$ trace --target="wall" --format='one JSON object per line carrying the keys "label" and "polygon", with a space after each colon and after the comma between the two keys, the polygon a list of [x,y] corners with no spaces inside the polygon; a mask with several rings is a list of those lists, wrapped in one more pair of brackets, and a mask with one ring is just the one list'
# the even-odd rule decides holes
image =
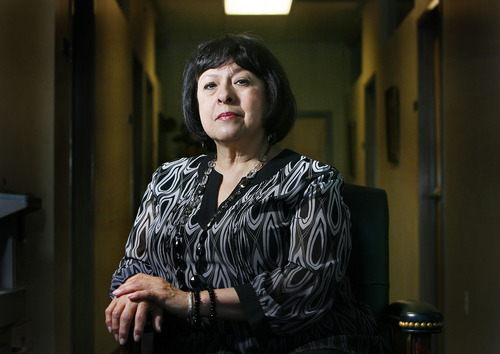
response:
{"label": "wall", "polygon": [[[270,43],[269,47],[275,54],[282,64],[289,77],[290,83],[296,99],[298,111],[330,111],[332,115],[332,140],[331,144],[332,154],[332,161],[325,161],[334,165],[347,179],[347,142],[346,138],[347,124],[345,104],[346,90],[346,80],[344,60],[345,47],[339,44],[324,42],[285,42],[281,43]],[[312,136],[305,136],[304,139],[309,140],[316,138]]]}
{"label": "wall", "polygon": [[[500,290],[500,282],[495,274],[500,265],[498,254],[500,228],[496,208],[500,195],[498,180],[500,173],[500,144],[497,136],[500,126],[496,93],[500,88],[500,3],[492,0],[469,1],[463,0],[444,0],[440,6],[443,26],[442,37],[442,106],[444,141],[443,151],[444,169],[444,241],[443,250],[444,274],[444,307],[445,323],[443,353],[491,353],[499,351],[500,340],[497,334],[500,329],[500,315],[496,297]],[[353,84],[349,109],[358,126],[356,157],[356,182],[362,184],[365,178],[364,163],[364,87],[372,77],[376,75],[378,130],[378,185],[388,191],[390,210],[390,257],[391,299],[406,298],[418,298],[420,289],[418,271],[419,267],[418,210],[418,114],[413,108],[413,103],[418,100],[417,81],[417,21],[426,10],[429,1],[416,1],[414,8],[387,42],[380,41],[380,0],[367,1],[363,14],[363,65],[361,77]],[[396,166],[386,163],[384,90],[395,84],[401,89],[401,162]]]}
{"label": "wall", "polygon": [[[104,310],[109,303],[109,288],[111,277],[124,253],[124,248],[136,211],[132,209],[131,201],[132,183],[132,126],[128,120],[129,115],[132,111],[132,58],[134,52],[141,62],[144,69],[144,74],[150,78],[156,95],[159,90],[155,72],[155,57],[154,53],[155,25],[154,9],[149,1],[130,1],[130,11],[127,19],[115,0],[96,0],[95,6],[96,28],[96,117],[95,140],[95,279],[94,319],[95,353],[109,353],[117,347],[115,340],[107,331],[104,321]],[[159,100],[155,99],[155,118]],[[155,146],[155,140],[149,143]]]}
{"label": "wall", "polygon": [[177,137],[181,135],[181,125],[183,121],[181,98],[183,70],[187,59],[196,48],[197,43],[185,42],[171,42],[167,43],[159,39],[156,50],[157,72],[159,80],[162,84],[161,101],[162,112],[165,117],[176,122],[176,127],[170,132],[166,132],[166,145],[158,148],[165,150],[162,154],[166,162],[179,157],[185,156],[186,152],[185,148],[174,142]]}
{"label": "wall", "polygon": [[[72,71],[71,45],[72,33],[70,3],[64,0],[55,0],[55,41],[58,45],[54,48],[55,60],[54,131],[54,196],[54,220],[58,220],[54,224],[54,297],[53,301],[56,305],[54,311],[54,315],[57,320],[57,335],[50,333],[55,339],[55,346],[51,351],[55,353],[69,353],[72,340],[72,305],[71,286],[72,282],[71,223],[72,200],[71,191],[71,150],[72,140],[70,136],[72,121]],[[49,348],[43,347],[38,349],[49,351]]]}
{"label": "wall", "polygon": [[500,347],[500,308],[497,303],[500,286],[498,274],[500,267],[500,223],[498,215],[498,202],[500,198],[500,186],[498,182],[500,174],[500,142],[497,135],[500,130],[500,120],[498,108],[498,93],[500,89],[500,2],[493,0],[479,0],[472,2],[463,0],[443,1],[443,93],[445,185],[445,310],[446,320],[445,341],[447,353],[497,353]]}
{"label": "wall", "polygon": [[[34,353],[69,353],[72,346],[71,283],[79,279],[71,279],[71,220],[70,199],[71,73],[70,52],[71,38],[70,11],[67,1],[43,0],[34,3],[22,0],[7,0],[0,3],[0,175],[0,192],[10,191],[33,194],[42,198],[43,209],[26,217],[26,238],[18,250],[18,284],[28,289],[26,310],[28,323],[18,332],[26,336]],[[96,353],[109,353],[117,349],[117,344],[105,329],[103,312],[109,301],[108,292],[111,276],[123,254],[124,244],[131,226],[133,213],[130,202],[131,182],[131,127],[127,120],[131,107],[132,52],[134,48],[152,82],[155,94],[155,117],[157,112],[159,86],[155,74],[154,38],[154,10],[148,1],[131,1],[131,19],[128,23],[114,0],[100,0],[95,2],[96,29],[96,88],[95,173],[95,268],[94,307],[88,311],[94,319],[94,348]]]}
{"label": "wall", "polygon": [[109,303],[109,288],[110,278],[123,253],[123,247],[130,228],[131,212],[130,196],[132,141],[131,137],[132,129],[127,119],[128,115],[132,110],[132,73],[132,49],[128,24],[116,1],[96,1],[95,10],[96,24],[96,107],[95,146],[95,287],[94,329],[97,352],[110,352],[116,345],[112,336],[107,333],[103,318],[103,311]]}
{"label": "wall", "polygon": [[[419,298],[419,266],[418,183],[418,129],[418,111],[414,109],[414,103],[418,100],[417,63],[417,21],[422,13],[416,7],[405,19],[396,31],[381,49],[379,70],[377,71],[378,87],[379,130],[378,135],[379,156],[378,165],[378,179],[380,186],[387,190],[390,208],[390,262],[398,266],[390,267],[391,291],[391,299]],[[387,151],[385,92],[391,86],[399,87],[400,107],[400,136],[401,141],[400,154],[401,158],[397,165],[388,162]]]}
{"label": "wall", "polygon": [[[414,102],[418,99],[417,66],[417,21],[425,9],[425,1],[417,1],[414,8],[403,21],[395,32],[386,40],[382,40],[381,23],[381,1],[371,0],[366,3],[362,13],[362,73],[352,87],[350,105],[351,119],[356,122],[357,128],[355,162],[356,170],[354,183],[365,184],[365,97],[364,91],[367,84],[375,77],[377,133],[377,176],[378,186],[386,190],[388,195],[390,219],[390,300],[419,297],[419,273],[418,186],[418,113],[414,109]],[[388,163],[387,152],[385,114],[385,91],[392,86],[398,87],[400,92],[401,142],[400,162],[396,164]]]}
{"label": "wall", "polygon": [[28,329],[24,332],[35,349],[33,353],[53,353],[55,324],[54,313],[54,215],[53,211],[54,199],[54,90],[55,14],[53,1],[5,0],[0,2],[0,181],[0,189],[21,193],[30,193],[41,198],[43,205],[41,210],[28,215],[26,219],[25,241],[19,244],[19,263],[18,284],[28,288],[26,309],[29,322]]}

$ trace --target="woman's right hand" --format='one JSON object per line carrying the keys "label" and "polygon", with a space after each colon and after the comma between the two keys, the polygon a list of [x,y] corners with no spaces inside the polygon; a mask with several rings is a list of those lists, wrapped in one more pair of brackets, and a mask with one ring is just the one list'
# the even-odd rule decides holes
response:
{"label": "woman's right hand", "polygon": [[110,333],[114,334],[116,340],[122,345],[126,343],[132,323],[134,322],[133,336],[136,342],[141,339],[147,319],[148,312],[152,314],[154,331],[160,332],[163,319],[163,309],[151,302],[147,301],[131,301],[126,295],[114,298],[105,310],[105,322]]}

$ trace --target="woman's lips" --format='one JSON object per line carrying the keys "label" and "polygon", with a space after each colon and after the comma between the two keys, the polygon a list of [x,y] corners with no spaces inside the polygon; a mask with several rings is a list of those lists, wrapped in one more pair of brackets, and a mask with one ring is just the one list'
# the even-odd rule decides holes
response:
{"label": "woman's lips", "polygon": [[233,112],[224,112],[220,114],[219,114],[217,118],[219,120],[223,120],[223,121],[227,120],[231,120],[237,118],[239,115]]}

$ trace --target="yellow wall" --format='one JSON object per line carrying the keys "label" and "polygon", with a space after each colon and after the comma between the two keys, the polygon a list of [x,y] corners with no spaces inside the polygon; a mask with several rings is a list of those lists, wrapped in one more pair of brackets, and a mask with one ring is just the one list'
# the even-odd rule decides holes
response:
{"label": "yellow wall", "polygon": [[135,213],[131,206],[132,176],[132,126],[127,119],[132,110],[132,59],[134,50],[139,58],[157,93],[158,87],[155,71],[154,49],[154,10],[149,1],[131,1],[129,22],[114,0],[98,0],[95,6],[96,28],[96,112],[95,135],[95,304],[94,312],[95,326],[95,353],[107,353],[118,347],[113,337],[108,333],[104,323],[104,310],[109,303],[109,288],[111,277],[123,255],[125,243],[132,224],[132,217]]}
{"label": "yellow wall", "polygon": [[104,336],[106,330],[103,321],[103,312],[109,301],[109,286],[111,274],[123,252],[123,247],[117,246],[125,242],[130,226],[130,217],[131,211],[130,198],[132,129],[126,118],[132,110],[132,77],[131,73],[132,63],[132,50],[128,25],[116,2],[112,0],[102,0],[97,2],[95,7],[96,21],[96,89],[95,156],[95,305],[94,311],[96,348],[103,352],[110,352],[116,345],[109,334]]}
{"label": "yellow wall", "polygon": [[42,209],[26,216],[25,221],[25,241],[18,241],[18,285],[28,288],[26,306],[28,326],[21,331],[34,346],[47,348],[47,352],[53,352],[55,323],[54,312],[54,212],[54,90],[55,14],[53,1],[6,0],[0,2],[0,190],[18,193],[29,193],[42,198]]}
{"label": "yellow wall", "polygon": [[[377,185],[387,191],[390,211],[390,280],[391,284],[390,299],[419,298],[419,282],[418,171],[418,112],[414,110],[414,102],[418,100],[417,65],[417,20],[423,12],[423,1],[417,1],[415,7],[387,41],[382,41],[381,24],[381,5],[379,0],[371,0],[364,6],[362,17],[362,74],[354,85],[351,96],[350,110],[357,127],[356,172],[355,183],[365,184],[365,152],[364,148],[365,138],[365,87],[375,76],[377,119]],[[396,165],[388,162],[387,153],[385,114],[385,91],[392,86],[398,87],[400,93],[401,141],[400,162]]]}
{"label": "yellow wall", "polygon": [[[499,245],[500,225],[496,211],[500,193],[498,178],[500,174],[500,144],[497,136],[500,129],[497,94],[500,84],[500,3],[492,0],[469,1],[465,0],[443,1],[439,10],[442,20],[442,78],[444,193],[443,223],[444,241],[443,260],[444,264],[443,283],[443,296],[445,323],[442,351],[446,353],[496,353],[500,345],[498,334],[500,328],[498,298],[500,287],[497,272],[500,268]],[[364,126],[364,89],[369,80],[376,74],[378,130],[378,185],[388,191],[390,214],[390,263],[391,299],[418,298],[420,290],[419,280],[418,169],[418,112],[414,110],[413,103],[418,100],[417,66],[417,21],[424,13],[430,1],[416,0],[414,8],[387,42],[382,42],[380,32],[380,0],[368,0],[363,12],[363,69],[360,77],[353,87],[350,99],[350,112],[358,127],[356,183],[363,184],[365,179]],[[385,109],[384,91],[393,84],[400,88],[401,130],[401,148],[400,163],[395,166],[388,163],[386,156]]]}
{"label": "yellow wall", "polygon": [[[332,161],[323,161],[332,164],[347,178],[347,143],[346,139],[347,125],[345,102],[346,81],[344,59],[345,47],[341,44],[325,42],[284,42],[280,43],[270,43],[269,47],[279,59],[288,75],[297,103],[298,112],[319,111],[330,111],[332,116],[331,127],[331,141],[328,148],[331,149]],[[318,138],[314,136],[305,136],[301,139],[308,141]]]}

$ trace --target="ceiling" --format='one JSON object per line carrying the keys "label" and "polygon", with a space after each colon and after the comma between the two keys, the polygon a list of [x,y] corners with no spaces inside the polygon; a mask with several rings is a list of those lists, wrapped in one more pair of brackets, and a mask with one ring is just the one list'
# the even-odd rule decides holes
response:
{"label": "ceiling", "polygon": [[290,14],[286,16],[227,16],[224,12],[223,0],[155,0],[160,15],[159,28],[163,40],[169,41],[202,41],[226,33],[250,32],[268,41],[338,41],[350,43],[359,37],[361,21],[360,16],[361,7],[365,0],[294,0],[292,6]]}

